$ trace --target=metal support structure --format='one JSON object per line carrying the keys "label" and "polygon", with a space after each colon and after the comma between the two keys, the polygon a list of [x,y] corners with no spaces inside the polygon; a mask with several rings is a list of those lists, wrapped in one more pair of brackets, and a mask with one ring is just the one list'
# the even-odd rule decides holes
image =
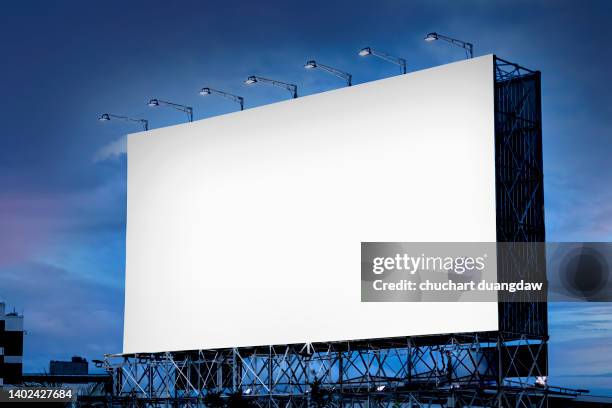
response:
{"label": "metal support structure", "polygon": [[297,85],[275,80],[270,79],[258,76],[251,75],[245,80],[245,84],[250,85],[259,82],[265,83],[285,89],[291,93],[293,99],[298,97],[297,89]]}
{"label": "metal support structure", "polygon": [[162,105],[170,107],[187,114],[189,119],[189,122],[193,122],[193,108],[188,106],[183,105],[167,101],[155,98],[148,101],[148,106],[152,107],[156,107]]}
{"label": "metal support structure", "polygon": [[[571,398],[580,395],[580,391],[536,385],[536,378],[547,376],[547,336],[546,303],[500,303],[499,312],[500,331],[376,339],[355,341],[278,345],[224,349],[106,356],[104,367],[114,378],[112,401],[116,406],[242,408],[324,408],[507,407],[547,407],[549,398]],[[498,242],[544,242],[540,95],[540,74],[494,57],[495,101],[495,141]],[[512,272],[512,259],[501,259],[497,269]],[[538,258],[541,254],[527,254]]]}
{"label": "metal support structure", "polygon": [[148,120],[142,119],[135,119],[125,116],[118,115],[109,113],[104,113],[97,119],[100,121],[107,121],[111,120],[111,118],[117,119],[129,122],[134,122],[139,123],[143,126],[144,130],[144,131],[148,131],[149,127],[149,123]]}
{"label": "metal support structure", "polygon": [[384,52],[376,50],[370,47],[365,47],[360,50],[358,54],[361,56],[365,56],[372,55],[399,66],[401,74],[406,74],[406,61],[404,58],[396,57]]}
{"label": "metal support structure", "polygon": [[233,101],[239,104],[240,106],[240,111],[244,110],[244,98],[236,95],[215,89],[207,87],[203,87],[200,92],[199,91],[200,95],[207,95],[214,94],[219,95],[225,98]]}
{"label": "metal support structure", "polygon": [[[427,336],[359,341],[301,344],[167,353],[107,356],[104,366],[114,378],[113,403],[122,406],[133,404],[146,406],[212,406],[215,399],[229,405],[232,398],[243,398],[256,406],[275,407],[291,405],[307,407],[349,407],[369,405],[384,407],[401,406],[427,406],[432,403],[450,407],[448,400],[460,401],[466,406],[497,406],[497,401],[504,401],[503,406],[524,406],[519,404],[507,405],[508,401],[543,401],[548,391],[535,387],[531,378],[539,374],[537,361],[546,350],[545,343],[527,336],[515,336],[508,333],[487,332],[451,335]],[[497,361],[500,335],[502,339],[502,368]],[[531,353],[520,352],[527,346]],[[501,385],[497,378],[503,378]]]}
{"label": "metal support structure", "polygon": [[348,73],[332,67],[327,65],[322,64],[314,60],[310,60],[303,66],[307,69],[320,68],[328,72],[337,77],[342,79],[347,82],[347,86],[352,86],[352,75]]}
{"label": "metal support structure", "polygon": [[425,41],[443,40],[452,44],[459,47],[464,49],[466,53],[466,58],[473,58],[473,44],[471,43],[460,40],[443,35],[434,32],[426,34]]}
{"label": "metal support structure", "polygon": [[[500,280],[522,277],[531,281],[546,281],[544,249],[536,243],[545,242],[541,111],[540,72],[529,70],[496,57],[494,61],[495,95],[495,131],[497,226],[497,242],[514,243],[515,250],[506,251],[503,259],[498,259],[498,276]],[[543,302],[527,302],[523,299],[516,299],[521,301],[500,303],[500,330],[547,337],[547,304]],[[530,268],[520,268],[521,265],[530,265]],[[534,246],[524,245],[533,242]],[[524,276],[527,272],[532,276]],[[507,247],[512,249],[512,243]]]}

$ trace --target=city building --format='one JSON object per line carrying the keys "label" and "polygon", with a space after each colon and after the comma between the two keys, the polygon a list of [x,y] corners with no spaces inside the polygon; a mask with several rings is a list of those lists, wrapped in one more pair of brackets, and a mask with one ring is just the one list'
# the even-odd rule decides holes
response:
{"label": "city building", "polygon": [[77,356],[73,356],[71,361],[62,361],[50,360],[50,366],[49,371],[50,375],[88,375],[88,362],[85,358]]}
{"label": "city building", "polygon": [[23,324],[23,316],[14,311],[7,313],[5,302],[0,302],[0,385],[7,384],[17,384],[22,382],[23,350],[24,335]]}

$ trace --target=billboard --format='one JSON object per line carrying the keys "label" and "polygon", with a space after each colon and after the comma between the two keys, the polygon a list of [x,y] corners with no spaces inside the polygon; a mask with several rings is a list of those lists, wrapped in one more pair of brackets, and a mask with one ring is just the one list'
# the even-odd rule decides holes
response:
{"label": "billboard", "polygon": [[128,195],[124,353],[168,351],[378,338],[439,333],[497,330],[498,323],[497,303],[367,303],[360,300],[360,242],[494,242],[496,238],[495,201],[493,59],[491,55],[185,124],[129,135],[128,140]]}

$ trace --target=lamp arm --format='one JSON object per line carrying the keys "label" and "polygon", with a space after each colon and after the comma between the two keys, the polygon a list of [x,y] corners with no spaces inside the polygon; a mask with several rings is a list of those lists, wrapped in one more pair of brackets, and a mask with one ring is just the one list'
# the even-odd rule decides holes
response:
{"label": "lamp arm", "polygon": [[193,109],[192,108],[184,105],[178,104],[172,102],[166,101],[159,99],[157,99],[159,103],[169,106],[181,111],[186,112],[188,112]]}
{"label": "lamp arm", "polygon": [[159,99],[157,99],[159,103],[161,103],[168,106],[173,107],[173,108],[186,113],[188,114],[191,123],[192,120],[193,122],[193,108],[188,106],[183,105]]}
{"label": "lamp arm", "polygon": [[466,51],[469,55],[469,58],[473,58],[473,44],[471,43],[460,40],[450,37],[444,35],[436,34],[438,38],[439,38],[448,42],[452,44],[460,47],[466,50]]}
{"label": "lamp arm", "polygon": [[371,49],[371,53],[375,56],[397,65],[401,67],[400,68],[403,74],[407,73],[406,72],[406,60],[403,58],[395,57],[391,55],[384,52],[378,51]]}
{"label": "lamp arm", "polygon": [[274,80],[256,76],[255,78],[259,81],[268,83],[275,86],[283,88],[287,90],[292,94],[293,98],[297,98],[297,85],[293,84],[286,83],[281,81]]}
{"label": "lamp arm", "polygon": [[338,77],[347,81],[349,87],[350,86],[352,85],[352,75],[343,71],[337,69],[317,62],[316,64],[317,66]]}
{"label": "lamp arm", "polygon": [[148,120],[142,119],[136,119],[125,116],[117,115],[108,113],[107,115],[114,118],[126,121],[133,122],[141,123],[143,126],[145,131],[149,130],[148,129]]}
{"label": "lamp arm", "polygon": [[209,88],[211,92],[215,93],[227,99],[229,99],[240,104],[241,108],[242,111],[244,107],[244,98],[233,94],[218,90],[210,88]]}

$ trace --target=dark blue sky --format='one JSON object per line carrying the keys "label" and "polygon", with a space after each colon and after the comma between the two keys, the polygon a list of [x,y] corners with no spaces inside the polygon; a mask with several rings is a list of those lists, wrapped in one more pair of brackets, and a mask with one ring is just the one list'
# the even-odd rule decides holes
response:
{"label": "dark blue sky", "polygon": [[[50,360],[81,354],[90,358],[121,351],[124,262],[126,161],[121,152],[121,136],[136,128],[121,122],[98,123],[97,115],[108,112],[148,118],[154,128],[185,120],[181,113],[167,109],[152,110],[145,105],[152,96],[194,106],[196,120],[230,111],[236,106],[219,98],[201,98],[196,91],[207,85],[244,95],[248,108],[286,98],[284,91],[269,87],[245,87],[241,82],[252,73],[297,83],[302,96],[342,85],[335,77],[301,68],[311,57],[353,73],[355,84],[395,74],[396,68],[379,60],[358,58],[356,51],[368,45],[405,57],[410,71],[462,59],[463,51],[440,42],[426,43],[421,39],[428,31],[436,31],[474,42],[476,55],[492,53],[543,73],[544,156],[547,235],[549,241],[610,241],[612,237],[611,88],[609,83],[612,4],[606,1],[494,2],[417,1],[277,2],[206,1],[104,1],[5,1],[0,7],[0,126],[0,297],[26,314],[26,371],[42,371]],[[612,392],[612,306],[608,304],[580,305],[551,306],[551,376],[553,383]]]}

